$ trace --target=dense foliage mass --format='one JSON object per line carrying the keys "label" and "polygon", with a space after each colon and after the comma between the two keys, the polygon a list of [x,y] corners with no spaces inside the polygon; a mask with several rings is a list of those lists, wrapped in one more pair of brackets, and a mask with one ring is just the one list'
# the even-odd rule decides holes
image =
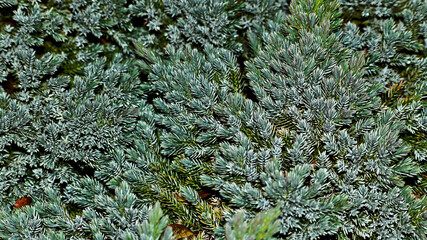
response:
{"label": "dense foliage mass", "polygon": [[427,2],[422,0],[377,0],[373,1],[335,0],[98,0],[0,0],[0,239],[343,239],[427,239]]}

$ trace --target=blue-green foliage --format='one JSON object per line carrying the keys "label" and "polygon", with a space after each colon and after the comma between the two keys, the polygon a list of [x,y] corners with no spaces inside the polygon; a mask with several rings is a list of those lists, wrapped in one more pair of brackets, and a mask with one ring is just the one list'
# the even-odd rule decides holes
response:
{"label": "blue-green foliage", "polygon": [[277,238],[271,238],[270,236],[275,233],[276,233],[279,225],[279,221],[272,222],[277,218],[280,212],[279,208],[275,208],[260,214],[249,222],[244,221],[244,213],[241,212],[235,215],[231,221],[232,225],[227,223],[226,228],[226,238],[231,240],[240,239],[255,239],[259,240],[266,239],[272,240]]}
{"label": "blue-green foliage", "polygon": [[[269,113],[270,117],[286,142],[291,142],[283,163],[286,169],[296,167],[293,172],[315,184],[318,174],[324,178],[321,183],[326,184],[325,192],[317,191],[315,197],[322,199],[331,199],[331,204],[336,204],[336,210],[329,214],[338,213],[338,223],[315,228],[308,227],[306,234],[302,223],[327,223],[335,220],[326,214],[313,221],[309,218],[314,211],[309,208],[295,216],[307,217],[306,221],[298,219],[292,223],[286,224],[281,233],[286,233],[290,229],[294,238],[312,238],[317,235],[332,234],[344,239],[354,237],[383,238],[424,237],[425,220],[417,221],[418,217],[424,210],[419,211],[416,218],[411,212],[405,212],[405,216],[401,215],[404,210],[420,204],[425,204],[425,200],[414,200],[410,190],[404,187],[404,178],[417,176],[420,172],[420,167],[408,154],[411,148],[398,137],[405,124],[400,119],[400,111],[384,110],[379,109],[379,98],[375,96],[380,89],[376,83],[371,83],[363,78],[363,60],[361,56],[344,49],[340,39],[337,1],[325,1],[321,4],[315,1],[306,1],[300,4],[291,4],[290,9],[291,15],[283,28],[289,35],[285,36],[274,32],[263,36],[264,49],[254,61],[249,63],[249,77],[255,93],[260,103]],[[293,202],[290,194],[282,193],[276,188],[277,198]],[[312,164],[313,171],[298,170],[299,164]],[[363,202],[375,202],[367,213]],[[274,186],[274,177],[267,186]],[[292,217],[284,217],[282,221],[289,221]],[[338,212],[345,206],[347,211]],[[378,228],[382,224],[390,227]],[[310,197],[309,193],[300,196]],[[395,204],[390,207],[390,200]]]}
{"label": "blue-green foliage", "polygon": [[90,189],[84,190],[87,194],[91,190],[97,196],[92,196],[93,200],[80,214],[76,215],[72,213],[58,193],[48,188],[45,193],[36,199],[34,206],[28,206],[11,212],[5,209],[0,210],[0,237],[6,239],[90,239],[172,239],[172,231],[168,230],[163,233],[166,227],[168,219],[163,213],[158,203],[152,208],[143,207],[138,204],[138,199],[131,193],[128,185],[124,184],[116,188],[114,197],[109,197],[107,191],[98,183],[85,179],[80,182],[86,187],[93,187],[98,189]]}
{"label": "blue-green foliage", "polygon": [[139,0],[130,6],[130,11],[143,20],[144,29],[148,30],[139,43],[146,47],[156,46],[162,48],[169,44],[176,47],[180,47],[188,43],[198,47],[202,47],[208,44],[218,47],[225,48],[237,53],[242,53],[242,39],[239,39],[239,34],[257,25],[263,25],[270,20],[277,14],[283,14],[286,12],[287,0],[273,1],[274,0],[251,1],[227,0],[188,0],[184,1],[164,0]]}
{"label": "blue-green foliage", "polygon": [[[57,187],[61,184],[72,182],[82,173],[98,169],[103,161],[110,156],[110,152],[117,147],[124,147],[129,142],[125,137],[133,128],[132,123],[135,119],[136,84],[138,80],[138,73],[131,63],[125,64],[119,54],[107,66],[104,58],[99,58],[85,67],[84,72],[81,76],[68,77],[64,76],[51,76],[45,80],[41,79],[44,74],[37,74],[39,68],[53,75],[57,58],[52,58],[52,66],[35,58],[34,53],[29,50],[20,54],[15,63],[26,62],[25,67],[19,71],[18,76],[20,91],[11,96],[3,91],[1,98],[2,106],[2,130],[3,134],[2,143],[2,201],[16,199],[19,195],[32,194],[37,194],[45,187]],[[25,176],[25,181],[21,182],[22,176]]]}
{"label": "blue-green foliage", "polygon": [[[202,239],[425,239],[427,230],[426,165],[427,148],[426,67],[426,2],[421,0],[375,1],[318,0],[285,1],[260,0],[102,0],[98,1],[80,0],[0,0],[0,239],[175,239],[172,223],[186,226]],[[32,203],[19,209],[12,206],[21,196],[31,196]]]}
{"label": "blue-green foliage", "polygon": [[[223,201],[229,205],[230,213],[242,208],[250,215],[282,204],[278,237],[289,239],[316,239],[327,236],[348,239],[376,238],[383,239],[424,238],[426,223],[423,215],[426,198],[416,199],[411,192],[411,186],[406,186],[405,178],[420,175],[420,167],[408,154],[412,148],[400,139],[399,134],[406,125],[400,118],[402,113],[397,110],[381,109],[381,84],[371,82],[364,78],[364,59],[362,55],[345,48],[340,30],[341,24],[338,1],[304,1],[290,5],[291,15],[282,27],[272,26],[273,32],[265,31],[258,37],[253,34],[250,38],[256,57],[247,64],[248,77],[257,101],[247,99],[244,85],[235,58],[230,52],[206,47],[202,53],[191,49],[179,50],[168,47],[164,59],[148,51],[141,50],[144,60],[143,69],[151,72],[149,76],[150,83],[143,88],[160,96],[153,100],[157,124],[165,129],[160,138],[162,154],[183,157],[174,159],[189,176],[200,176],[201,183],[218,191]],[[224,238],[226,233],[223,228],[216,228],[217,238]]]}
{"label": "blue-green foliage", "polygon": [[[3,237],[21,239],[27,236],[62,239],[71,237],[99,239],[103,236],[112,240],[128,234],[122,229],[132,228],[126,239],[144,239],[156,235],[163,227],[149,233],[147,227],[136,227],[136,222],[144,218],[145,211],[136,210],[126,204],[138,203],[137,209],[146,208],[159,198],[173,200],[174,195],[161,194],[164,188],[172,191],[186,185],[182,179],[176,189],[168,182],[162,184],[162,177],[168,179],[175,174],[172,165],[168,174],[156,174],[157,170],[168,170],[168,159],[160,154],[159,131],[151,120],[153,114],[150,105],[145,103],[145,93],[141,87],[141,78],[135,59],[134,42],[150,47],[159,55],[165,45],[192,44],[193,48],[211,44],[242,53],[245,39],[237,37],[253,26],[261,26],[270,20],[272,12],[286,12],[286,0],[279,3],[269,0],[244,3],[232,0],[218,1],[153,1],[133,0],[98,1],[76,0],[20,1],[4,0],[0,2],[0,112],[0,207],[5,221],[0,230]],[[32,207],[25,207],[21,210],[13,209],[14,201],[25,195],[33,197]],[[45,189],[54,192],[59,200],[43,197]],[[151,188],[154,193],[137,191],[138,183]],[[133,183],[132,189],[127,187],[125,192],[114,191],[128,182]],[[190,211],[187,218],[199,226],[194,219],[195,214]],[[206,203],[203,208],[193,207],[199,209],[212,209]],[[181,202],[176,208],[186,209]],[[170,233],[164,233],[163,238],[170,238]],[[194,31],[194,35],[189,35],[188,31]],[[167,211],[174,210],[165,206]]]}
{"label": "blue-green foliage", "polygon": [[[152,125],[156,124],[164,129],[161,134],[159,141],[159,150],[166,156],[177,156],[172,163],[159,159],[154,162],[151,154],[147,157],[135,159],[139,168],[133,169],[126,174],[134,182],[134,186],[153,191],[166,200],[165,205],[173,205],[173,213],[178,214],[183,220],[193,224],[197,224],[197,219],[194,211],[190,212],[172,195],[179,194],[184,185],[188,185],[200,190],[201,186],[199,178],[202,173],[212,172],[210,156],[217,150],[217,145],[221,138],[232,138],[234,133],[228,129],[214,114],[221,114],[226,118],[230,117],[225,112],[230,98],[233,92],[242,92],[241,80],[237,61],[229,51],[223,50],[217,51],[211,46],[207,46],[203,53],[189,47],[184,50],[178,50],[172,47],[166,49],[167,59],[163,59],[150,52],[145,52],[141,49],[141,54],[146,58],[143,67],[151,66],[152,72],[149,76],[150,83],[143,87],[152,94],[158,94],[163,96],[154,99],[153,104],[157,114],[144,115],[143,120]],[[195,190],[187,189],[185,197],[193,207],[204,209],[208,208],[203,201],[193,194]],[[201,221],[211,230],[215,228],[219,222],[211,207],[209,215],[203,216]],[[139,144],[137,150],[141,154],[146,147]],[[146,167],[150,165],[158,171],[154,174]],[[184,173],[185,178],[179,176]],[[142,181],[137,179],[147,179],[146,181]]]}
{"label": "blue-green foliage", "polygon": [[400,113],[399,118],[405,120],[405,127],[400,134],[403,140],[412,146],[410,155],[421,166],[422,170],[414,180],[419,187],[415,187],[418,192],[424,193],[427,186],[427,147],[427,101],[425,97],[427,93],[427,16],[427,2],[422,0],[406,0],[392,1],[388,0],[366,1],[350,1],[342,0],[342,9],[348,13],[347,22],[343,30],[344,38],[344,44],[354,50],[363,51],[367,58],[366,72],[365,76],[371,83],[381,84],[383,108],[389,108],[398,109]]}

